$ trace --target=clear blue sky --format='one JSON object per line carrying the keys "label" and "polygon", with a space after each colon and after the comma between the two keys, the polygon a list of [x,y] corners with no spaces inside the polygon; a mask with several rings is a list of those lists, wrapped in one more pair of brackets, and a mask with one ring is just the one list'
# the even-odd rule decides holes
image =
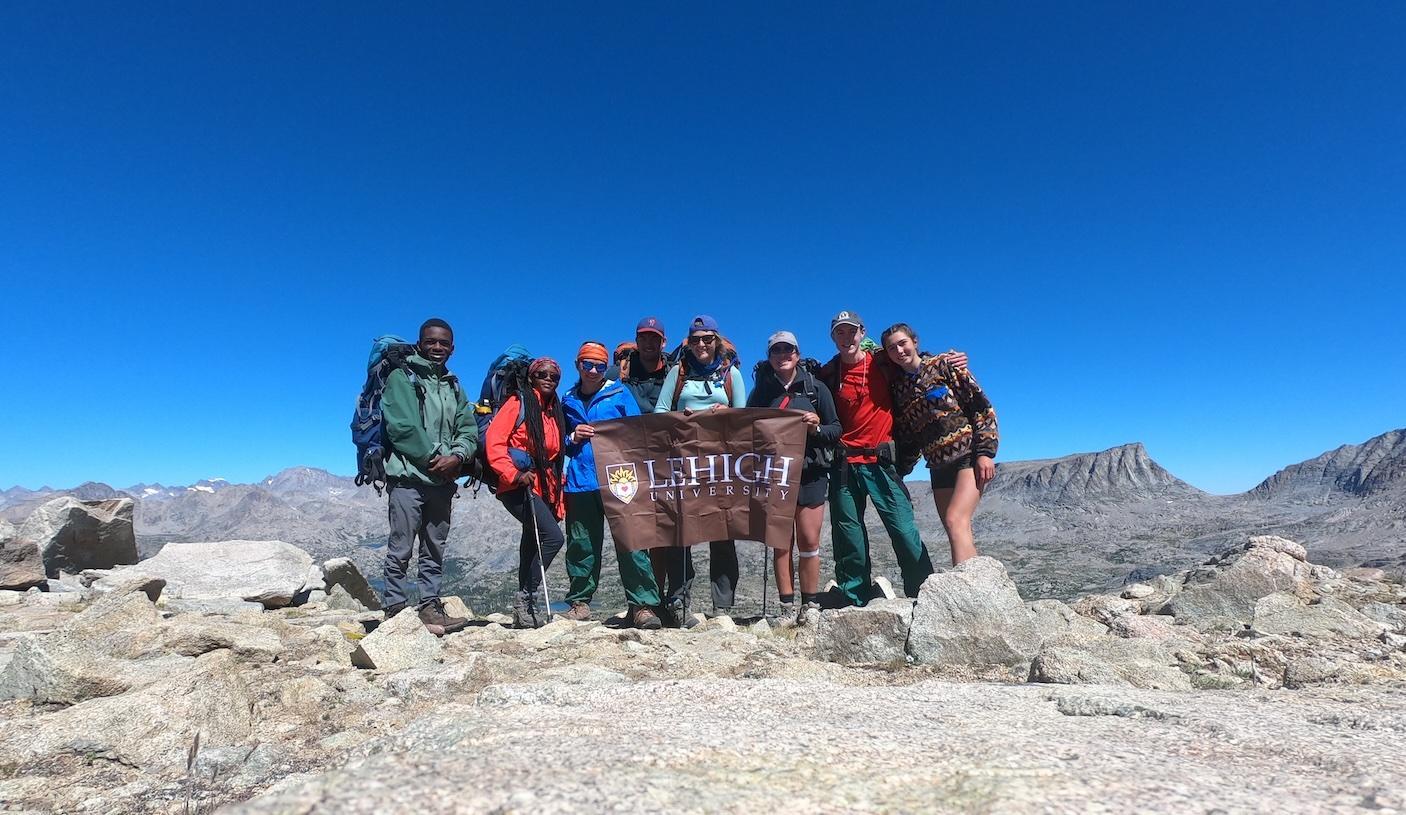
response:
{"label": "clear blue sky", "polygon": [[1003,459],[1048,457],[1140,440],[1172,472],[1215,493],[1243,490],[1281,466],[1406,424],[1406,6],[1395,3],[826,4],[43,3],[0,6],[0,327],[7,338],[0,486],[256,479],[295,463],[351,471],[347,423],[370,338],[441,314],[458,329],[454,367],[475,386],[487,361],[512,340],[568,360],[581,339],[626,340],[640,315],[658,314],[676,339],[690,314],[712,313],[753,362],[770,330],[794,329],[807,355],[829,356],[828,317],[842,306],[860,311],[874,332],[900,318],[916,325],[927,348],[963,347],[1000,413]]}

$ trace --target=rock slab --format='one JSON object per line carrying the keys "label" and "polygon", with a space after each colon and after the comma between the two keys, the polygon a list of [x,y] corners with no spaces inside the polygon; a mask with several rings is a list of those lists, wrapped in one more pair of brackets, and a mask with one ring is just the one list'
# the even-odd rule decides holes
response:
{"label": "rock slab", "polygon": [[166,596],[176,600],[240,600],[257,603],[266,608],[280,608],[294,603],[295,599],[320,586],[322,578],[321,571],[305,551],[282,541],[253,541],[236,540],[222,542],[168,543],[158,554],[127,569],[119,570],[96,581],[93,587],[101,592],[112,580],[123,579],[134,574],[144,574],[163,578],[167,581]]}

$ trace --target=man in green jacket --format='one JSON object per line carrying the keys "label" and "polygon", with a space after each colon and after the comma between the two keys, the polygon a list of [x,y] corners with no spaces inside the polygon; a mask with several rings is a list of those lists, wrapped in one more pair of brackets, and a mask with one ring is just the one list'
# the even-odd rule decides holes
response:
{"label": "man in green jacket", "polygon": [[409,373],[399,367],[388,375],[382,398],[383,433],[390,449],[385,462],[389,497],[389,536],[384,567],[386,620],[407,607],[409,587],[406,574],[416,538],[420,539],[418,617],[437,637],[466,627],[466,619],[448,616],[440,597],[443,562],[457,477],[478,446],[478,432],[472,410],[456,378],[444,365],[454,349],[452,328],[442,319],[430,318],[420,328],[416,354],[408,358]]}

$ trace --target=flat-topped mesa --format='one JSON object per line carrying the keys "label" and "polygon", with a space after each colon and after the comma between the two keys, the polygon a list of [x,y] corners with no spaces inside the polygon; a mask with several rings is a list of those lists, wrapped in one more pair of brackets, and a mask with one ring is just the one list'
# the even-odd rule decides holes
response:
{"label": "flat-topped mesa", "polygon": [[1285,499],[1297,501],[1315,501],[1344,497],[1363,497],[1394,490],[1406,493],[1406,428],[1386,432],[1357,445],[1345,445],[1308,460],[1284,468],[1262,482],[1248,493],[1252,497],[1267,499]]}
{"label": "flat-topped mesa", "polygon": [[1174,476],[1150,457],[1141,442],[1118,446],[1101,452],[1076,454],[1060,458],[1002,463],[991,486],[993,492],[1033,503],[1070,503],[1092,501],[1201,496],[1205,494]]}

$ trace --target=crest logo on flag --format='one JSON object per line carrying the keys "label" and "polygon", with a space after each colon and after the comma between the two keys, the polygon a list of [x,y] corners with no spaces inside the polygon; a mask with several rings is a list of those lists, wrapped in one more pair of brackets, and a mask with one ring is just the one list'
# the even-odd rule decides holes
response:
{"label": "crest logo on flag", "polygon": [[611,493],[620,501],[627,504],[639,493],[639,481],[634,463],[607,465],[608,485]]}

